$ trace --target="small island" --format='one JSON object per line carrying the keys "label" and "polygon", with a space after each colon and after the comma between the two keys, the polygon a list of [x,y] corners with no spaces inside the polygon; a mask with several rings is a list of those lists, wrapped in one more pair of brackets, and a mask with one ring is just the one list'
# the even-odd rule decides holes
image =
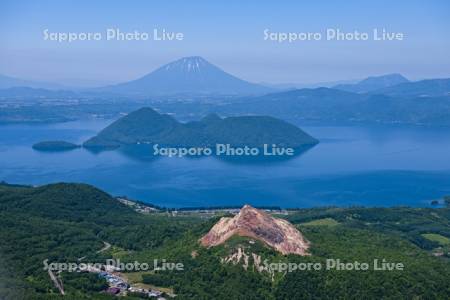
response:
{"label": "small island", "polygon": [[32,148],[39,151],[67,151],[75,149],[81,147],[81,146],[76,144],[64,141],[60,141],[58,140],[56,141],[45,141],[39,142],[33,145]]}

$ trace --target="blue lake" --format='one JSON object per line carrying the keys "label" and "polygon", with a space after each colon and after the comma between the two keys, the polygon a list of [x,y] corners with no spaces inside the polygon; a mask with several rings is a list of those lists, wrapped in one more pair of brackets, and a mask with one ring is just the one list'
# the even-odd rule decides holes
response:
{"label": "blue lake", "polygon": [[195,158],[168,158],[150,159],[125,151],[110,151],[93,153],[81,148],[68,152],[39,152],[32,149],[31,145],[38,141],[59,139],[80,143],[90,137],[112,121],[105,120],[39,125],[0,125],[0,179],[7,182],[37,185],[58,182],[82,182],[92,184],[114,195],[125,195],[131,198],[168,207],[216,206],[221,205],[240,205],[247,203],[254,205],[270,205],[286,207],[304,207],[334,205],[394,206],[398,205],[429,206],[431,200],[450,194],[450,129],[407,127],[353,127],[299,126],[322,142],[302,155],[290,160],[266,163],[231,163],[211,157]]}

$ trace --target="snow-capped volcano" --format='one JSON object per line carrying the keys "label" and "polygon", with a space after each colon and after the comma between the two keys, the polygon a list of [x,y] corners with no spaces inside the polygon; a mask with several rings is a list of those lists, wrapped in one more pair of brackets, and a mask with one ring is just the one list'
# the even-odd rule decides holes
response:
{"label": "snow-capped volcano", "polygon": [[187,93],[192,94],[260,94],[272,91],[269,88],[242,80],[232,75],[227,73],[216,66],[210,63],[203,58],[198,56],[185,57],[165,65],[146,75],[136,80],[108,87],[102,88],[103,91],[134,95],[162,95]]}
{"label": "snow-capped volcano", "polygon": [[197,56],[194,56],[190,57],[185,57],[171,63],[167,64],[161,68],[167,71],[172,70],[176,70],[180,72],[201,72],[202,68],[207,68],[209,64],[206,60],[201,57]]}

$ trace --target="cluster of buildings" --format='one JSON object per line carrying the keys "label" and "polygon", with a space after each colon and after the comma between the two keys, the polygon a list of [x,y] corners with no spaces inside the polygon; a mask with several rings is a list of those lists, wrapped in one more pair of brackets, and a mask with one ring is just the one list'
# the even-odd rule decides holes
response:
{"label": "cluster of buildings", "polygon": [[159,210],[153,207],[144,205],[143,204],[132,201],[124,197],[118,197],[117,200],[123,204],[124,204],[131,207],[132,208],[136,211],[140,213],[144,213],[145,214],[149,213],[158,212]]}
{"label": "cluster of buildings", "polygon": [[137,293],[145,295],[150,298],[154,298],[160,300],[166,300],[163,296],[163,292],[159,291],[160,290],[147,289],[131,286],[121,277],[112,273],[102,271],[98,273],[98,276],[105,279],[108,283],[110,287],[105,292],[111,295],[124,295],[128,293],[128,292],[133,293]]}
{"label": "cluster of buildings", "polygon": [[118,276],[111,273],[105,272],[99,272],[98,276],[105,279],[108,283],[110,287],[109,289],[108,287],[107,293],[112,294],[118,294],[122,292],[124,292],[129,288],[129,284],[122,278]]}
{"label": "cluster of buildings", "polygon": [[129,292],[145,294],[149,296],[147,297],[154,298],[155,298],[159,300],[165,300],[165,298],[163,296],[163,292],[159,291],[160,290],[147,289],[135,287],[130,287],[128,290]]}

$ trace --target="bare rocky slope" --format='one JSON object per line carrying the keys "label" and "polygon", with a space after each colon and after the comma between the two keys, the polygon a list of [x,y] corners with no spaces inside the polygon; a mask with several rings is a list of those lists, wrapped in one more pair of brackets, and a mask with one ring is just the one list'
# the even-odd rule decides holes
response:
{"label": "bare rocky slope", "polygon": [[248,237],[259,240],[283,254],[309,255],[308,250],[310,244],[304,237],[301,232],[286,220],[275,218],[263,211],[254,208],[246,204],[235,217],[223,217],[215,224],[207,234],[200,239],[201,244],[206,247],[210,247],[219,245],[223,243],[233,236],[236,235]]}

